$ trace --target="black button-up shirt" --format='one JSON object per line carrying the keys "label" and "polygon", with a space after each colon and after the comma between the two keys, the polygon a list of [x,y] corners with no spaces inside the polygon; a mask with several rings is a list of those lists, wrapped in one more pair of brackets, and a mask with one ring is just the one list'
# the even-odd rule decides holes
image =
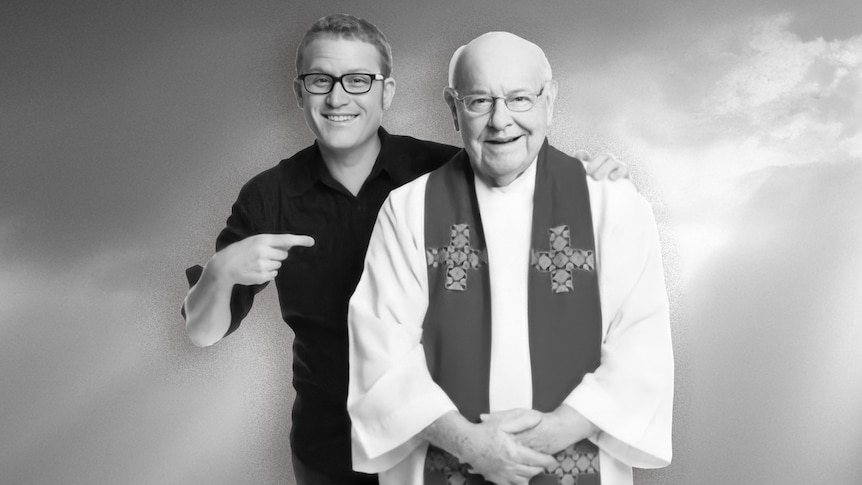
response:
{"label": "black button-up shirt", "polygon": [[[389,134],[380,127],[381,150],[370,174],[358,194],[354,196],[330,175],[322,159],[316,143],[252,178],[242,189],[216,245],[217,250],[252,235],[289,233],[313,236],[315,246],[293,248],[275,278],[283,318],[295,333],[293,348],[293,383],[296,390],[291,437],[293,451],[307,465],[329,476],[362,481],[362,475],[352,472],[350,450],[350,424],[346,409],[348,370],[348,350],[346,321],[348,302],[361,275],[366,250],[378,211],[390,191],[442,165],[458,151],[456,147]],[[236,285],[231,300],[232,321],[228,334],[236,330],[250,310],[255,294],[264,288],[266,284],[257,286]],[[198,279],[192,273],[191,284]]]}

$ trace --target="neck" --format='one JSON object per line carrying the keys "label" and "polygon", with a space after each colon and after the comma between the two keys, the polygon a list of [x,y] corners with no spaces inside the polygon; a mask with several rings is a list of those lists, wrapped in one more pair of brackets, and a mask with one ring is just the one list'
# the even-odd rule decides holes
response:
{"label": "neck", "polygon": [[353,148],[349,150],[339,150],[326,147],[322,144],[319,144],[321,155],[326,166],[333,178],[340,183],[353,195],[357,195],[372,169],[381,148],[380,137],[374,136],[367,143],[360,147]]}
{"label": "neck", "polygon": [[487,186],[496,188],[505,187],[509,185],[516,179],[521,176],[523,172],[515,174],[509,174],[501,176],[495,177],[485,175],[480,173],[478,174],[481,179]]}

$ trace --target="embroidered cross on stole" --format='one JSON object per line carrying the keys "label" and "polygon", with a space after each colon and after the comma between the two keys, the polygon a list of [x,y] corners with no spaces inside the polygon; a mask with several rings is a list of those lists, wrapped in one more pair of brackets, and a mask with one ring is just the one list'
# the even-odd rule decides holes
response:
{"label": "embroidered cross on stole", "polygon": [[470,246],[470,228],[468,224],[452,224],[451,229],[451,240],[449,246],[438,248],[426,248],[426,256],[429,266],[436,267],[442,264],[446,269],[446,277],[445,288],[454,291],[466,291],[468,269],[478,270],[482,264],[487,264],[487,257],[485,253]]}
{"label": "embroidered cross on stole", "polygon": [[[531,241],[531,267],[528,278],[529,343],[533,383],[533,408],[546,413],[556,409],[587,373],[594,371],[600,362],[602,324],[595,259],[595,247],[586,176],[582,163],[549,146],[546,140],[538,155]],[[429,289],[429,305],[423,325],[423,343],[430,375],[446,392],[467,419],[478,423],[479,414],[489,411],[488,387],[490,368],[491,314],[487,252],[471,167],[467,154],[462,150],[447,164],[430,174],[426,189],[425,236]],[[558,467],[532,478],[530,484],[599,484],[598,448],[585,439],[557,454]],[[425,485],[486,483],[481,476],[468,474],[467,467],[445,451],[431,447],[426,458]]]}

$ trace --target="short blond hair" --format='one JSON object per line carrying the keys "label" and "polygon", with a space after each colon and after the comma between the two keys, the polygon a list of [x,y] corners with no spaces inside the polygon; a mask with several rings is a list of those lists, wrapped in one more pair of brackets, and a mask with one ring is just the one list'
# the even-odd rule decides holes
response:
{"label": "short blond hair", "polygon": [[303,35],[296,52],[296,67],[297,75],[303,74],[301,70],[304,59],[304,49],[315,39],[326,36],[354,40],[359,40],[373,45],[379,51],[381,63],[381,72],[386,78],[391,75],[393,68],[393,61],[391,47],[384,34],[375,25],[368,21],[348,14],[331,14],[317,20]]}

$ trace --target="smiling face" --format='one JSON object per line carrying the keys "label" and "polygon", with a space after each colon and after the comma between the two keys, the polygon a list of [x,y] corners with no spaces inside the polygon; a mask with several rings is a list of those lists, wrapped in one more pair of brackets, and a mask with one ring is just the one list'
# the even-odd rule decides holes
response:
{"label": "smiling face", "polygon": [[[542,145],[552,118],[553,104],[556,93],[556,83],[550,82],[550,70],[542,52],[537,46],[511,34],[491,33],[479,37],[465,47],[456,61],[452,78],[453,86],[443,93],[451,109],[456,129],[460,132],[475,172],[490,184],[498,186],[508,185],[524,171],[536,157]],[[538,93],[544,88],[543,93],[529,111],[515,112],[509,110],[502,99],[496,99],[491,111],[486,114],[474,114],[465,110],[463,104],[455,99],[456,92],[459,97],[478,94],[501,97],[514,93]]]}
{"label": "smiling face", "polygon": [[[303,110],[307,124],[316,137],[322,151],[346,153],[363,150],[378,143],[377,130],[382,121],[383,111],[389,107],[395,90],[394,79],[388,78],[382,81],[374,81],[369,92],[362,94],[347,94],[340,83],[336,83],[329,94],[312,94],[307,92],[298,79],[294,83],[294,89],[298,104]],[[324,36],[313,39],[304,49],[301,73],[324,73],[337,77],[347,73],[361,73],[376,74],[382,72],[381,57],[376,47],[364,41],[330,36]]]}

